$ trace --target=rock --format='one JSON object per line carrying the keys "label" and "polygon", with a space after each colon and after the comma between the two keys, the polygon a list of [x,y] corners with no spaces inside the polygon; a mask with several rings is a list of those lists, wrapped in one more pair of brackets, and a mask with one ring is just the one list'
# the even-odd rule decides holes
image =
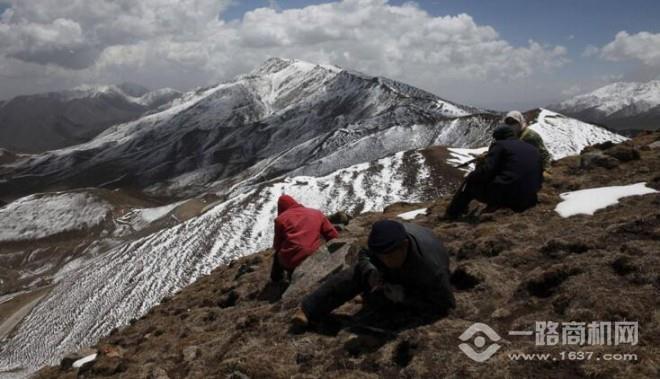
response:
{"label": "rock", "polygon": [[308,258],[293,272],[290,285],[284,293],[282,299],[286,301],[296,299],[307,293],[319,283],[323,281],[332,274],[349,267],[347,260],[347,256],[351,250],[353,239],[335,239],[325,246],[323,246],[314,254]]}
{"label": "rock", "polygon": [[640,153],[638,150],[631,146],[622,144],[619,144],[605,151],[604,154],[615,158],[622,162],[626,162],[635,160],[639,160],[641,158]]}
{"label": "rock", "polygon": [[72,367],[73,363],[85,357],[96,353],[97,351],[95,349],[87,348],[74,353],[66,354],[62,359],[60,363],[60,368],[64,370],[68,369]]}
{"label": "rock", "polygon": [[364,233],[365,232],[365,228],[357,225],[352,224],[348,224],[344,229],[346,231],[354,235],[360,235]]}
{"label": "rock", "polygon": [[656,141],[647,145],[650,149],[660,149],[660,141]]}
{"label": "rock", "polygon": [[593,152],[600,152],[608,149],[616,145],[611,141],[607,141],[605,142],[596,144],[584,147],[580,152],[580,155],[582,155]]}
{"label": "rock", "polygon": [[190,362],[194,360],[199,356],[200,350],[198,346],[189,346],[184,348],[182,353],[183,355],[183,360],[186,362]]}
{"label": "rock", "polygon": [[332,224],[347,225],[348,225],[351,219],[349,215],[342,211],[339,211],[327,217]]}
{"label": "rock", "polygon": [[592,151],[584,154],[580,156],[580,167],[583,169],[593,169],[599,167],[610,169],[617,167],[619,164],[619,160],[611,156],[606,155],[599,151]]}

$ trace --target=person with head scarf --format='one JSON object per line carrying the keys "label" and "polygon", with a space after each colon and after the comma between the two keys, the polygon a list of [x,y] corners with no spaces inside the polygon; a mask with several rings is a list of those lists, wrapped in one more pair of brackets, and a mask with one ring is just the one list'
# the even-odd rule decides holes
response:
{"label": "person with head scarf", "polygon": [[323,282],[319,288],[302,299],[301,305],[291,321],[296,327],[306,327],[310,321],[316,322],[361,293],[367,305],[376,308],[384,309],[389,306],[400,306],[417,312],[434,316],[443,316],[456,305],[449,281],[449,258],[447,250],[435,236],[431,230],[417,225],[390,220],[382,220],[373,224],[367,242],[368,248],[360,251],[358,255],[358,262],[354,267],[338,272]]}
{"label": "person with head scarf", "polygon": [[338,237],[338,232],[323,213],[316,209],[304,207],[289,195],[281,195],[278,200],[277,205],[278,215],[274,221],[275,225],[273,247],[275,251],[271,273],[271,280],[277,282],[282,280],[285,272],[290,273],[308,257],[318,250],[322,243],[322,237],[326,242]]}
{"label": "person with head scarf", "polygon": [[531,145],[516,138],[516,130],[510,126],[506,125],[496,129],[493,134],[494,141],[490,146],[485,158],[476,164],[476,168],[468,175],[448,206],[445,215],[446,219],[454,220],[466,212],[471,201],[475,199],[486,204],[490,210],[501,208],[509,208],[519,213],[537,204],[537,193],[541,188],[543,180],[543,169],[540,151]]}
{"label": "person with head scarf", "polygon": [[549,169],[552,157],[547,149],[541,136],[529,127],[525,118],[521,112],[513,110],[507,113],[504,119],[504,123],[512,127],[518,136],[519,139],[532,145],[538,149],[541,155],[543,162],[543,166],[545,170]]}

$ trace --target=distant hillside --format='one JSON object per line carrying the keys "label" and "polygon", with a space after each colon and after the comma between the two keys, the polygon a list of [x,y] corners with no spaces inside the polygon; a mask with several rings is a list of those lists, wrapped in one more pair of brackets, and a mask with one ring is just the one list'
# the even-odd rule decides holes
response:
{"label": "distant hillside", "polygon": [[644,83],[624,82],[615,83],[599,88],[592,92],[576,96],[555,105],[547,106],[549,108],[584,121],[601,125],[628,134],[635,130],[655,130],[660,129],[660,79]]}
{"label": "distant hillside", "polygon": [[0,148],[5,148],[16,152],[29,153],[37,153],[78,144],[88,141],[110,126],[135,119],[169,102],[180,95],[178,91],[167,89],[151,91],[133,84],[124,84],[115,86],[86,86],[67,91],[21,96],[0,103]]}

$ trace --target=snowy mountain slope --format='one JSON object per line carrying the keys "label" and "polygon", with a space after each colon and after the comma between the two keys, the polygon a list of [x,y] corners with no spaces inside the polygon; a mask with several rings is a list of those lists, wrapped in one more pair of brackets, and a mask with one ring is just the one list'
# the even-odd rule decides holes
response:
{"label": "snowy mountain slope", "polygon": [[[0,172],[6,179],[0,182],[0,192],[17,196],[45,190],[93,186],[141,188],[160,196],[188,197],[209,190],[224,191],[237,185],[251,185],[283,175],[324,175],[347,166],[380,158],[392,153],[439,144],[461,147],[487,146],[492,131],[500,121],[501,115],[455,104],[413,87],[384,78],[372,77],[331,66],[274,58],[252,72],[225,83],[184,94],[166,109],[131,122],[114,126],[90,142],[73,147],[49,152],[0,166]],[[547,142],[562,146],[571,142],[556,134],[559,139]]]}
{"label": "snowy mountain slope", "polygon": [[582,122],[542,108],[538,110],[538,115],[530,123],[529,127],[538,133],[543,139],[547,148],[555,160],[578,153],[585,147],[606,141],[611,141],[616,143],[623,142],[626,138],[603,128]]}
{"label": "snowy mountain slope", "polygon": [[115,124],[138,118],[146,113],[165,105],[181,94],[177,91],[168,88],[150,91],[135,85],[123,84],[106,86],[82,86],[72,90],[17,97],[3,103],[0,107],[0,147],[21,152],[36,153],[82,143],[92,138],[108,127]]}
{"label": "snowy mountain slope", "polygon": [[[340,210],[356,213],[382,209],[385,205],[400,201],[426,201],[437,196],[430,164],[438,165],[426,159],[421,152],[398,153],[374,162],[355,165],[322,177],[297,176],[262,185],[228,199],[197,218],[134,241],[130,241],[94,258],[79,263],[76,269],[67,272],[47,296],[23,322],[10,340],[5,343],[0,354],[0,367],[6,369],[26,369],[23,374],[31,371],[46,363],[56,362],[66,352],[94,342],[98,337],[144,313],[164,296],[171,294],[220,264],[254,251],[268,247],[272,241],[272,221],[275,217],[277,197],[281,194],[290,194],[307,206],[316,207],[328,213]],[[443,178],[445,185],[456,185],[463,175],[456,170],[455,175],[446,174]],[[445,173],[454,169],[446,165]]]}
{"label": "snowy mountain slope", "polygon": [[[332,67],[291,60],[271,59],[258,69],[233,81],[187,94],[169,109],[110,129],[89,143],[40,155],[4,168],[9,181],[0,190],[30,192],[55,184],[73,187],[106,185],[147,187],[198,170],[203,183],[228,179],[261,162],[259,168],[264,178],[270,179],[324,157],[335,150],[330,149],[331,144],[353,142],[396,126],[423,125],[427,128],[441,128],[440,123],[456,116],[469,114],[474,108],[458,106],[421,90],[385,79],[365,76]],[[323,175],[342,167],[384,156],[393,151],[374,151],[373,155],[337,165],[330,165],[312,174]],[[349,134],[339,135],[339,130],[351,130]],[[278,164],[268,168],[268,163],[276,159]]]}
{"label": "snowy mountain slope", "polygon": [[593,122],[619,129],[655,129],[660,128],[660,79],[644,83],[628,82],[618,82],[599,88],[592,92],[573,97],[549,108],[568,115],[582,119],[588,122]]}

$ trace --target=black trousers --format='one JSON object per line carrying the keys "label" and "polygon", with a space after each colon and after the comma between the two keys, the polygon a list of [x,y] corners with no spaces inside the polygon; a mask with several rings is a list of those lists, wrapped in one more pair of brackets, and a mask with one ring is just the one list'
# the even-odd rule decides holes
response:
{"label": "black trousers", "polygon": [[279,282],[283,280],[283,279],[290,280],[292,273],[292,271],[287,270],[283,267],[279,261],[277,252],[273,254],[273,261],[271,269],[270,278],[271,276],[271,281],[275,282]]}
{"label": "black trousers", "polygon": [[492,207],[497,207],[501,205],[494,199],[494,194],[489,192],[487,184],[479,176],[472,172],[465,179],[463,183],[452,199],[446,211],[447,215],[451,217],[456,217],[466,212],[468,208],[469,204],[473,200],[477,200],[486,204]]}
{"label": "black trousers", "polygon": [[354,298],[358,295],[362,294],[366,303],[370,306],[376,308],[393,304],[385,296],[382,290],[371,292],[371,290],[366,282],[355,268],[349,268],[331,276],[315,291],[303,298],[301,306],[309,320],[317,320],[329,314],[335,309]]}

